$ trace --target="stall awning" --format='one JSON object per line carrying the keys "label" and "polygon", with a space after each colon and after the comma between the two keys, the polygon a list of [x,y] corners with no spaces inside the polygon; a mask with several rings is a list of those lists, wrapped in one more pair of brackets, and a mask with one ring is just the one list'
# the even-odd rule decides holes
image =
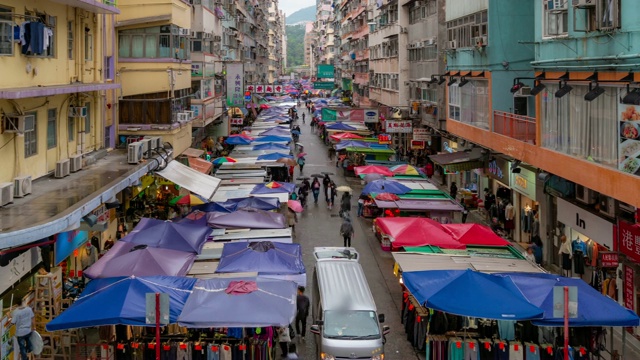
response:
{"label": "stall awning", "polygon": [[189,167],[194,169],[204,174],[209,174],[213,165],[212,163],[200,158],[195,158],[191,157],[188,159],[189,165]]}
{"label": "stall awning", "polygon": [[170,161],[165,169],[156,173],[157,174],[174,183],[181,186],[194,193],[203,197],[208,200],[212,198],[221,183],[221,180],[212,176],[204,174],[196,170],[186,166],[177,161]]}
{"label": "stall awning", "polygon": [[181,154],[188,157],[192,157],[197,158],[203,155],[204,154],[204,150],[196,149],[192,148],[188,148]]}
{"label": "stall awning", "polygon": [[492,258],[466,255],[430,254],[401,252],[391,253],[399,268],[404,272],[408,272],[430,270],[461,270],[470,269],[487,273],[511,272],[542,273],[545,271],[531,262],[521,259]]}
{"label": "stall awning", "polygon": [[468,152],[464,151],[435,155],[429,157],[433,162],[441,166],[446,170],[450,172],[467,171],[478,168],[482,168],[484,164],[482,160],[483,154],[481,153],[482,149],[474,149]]}

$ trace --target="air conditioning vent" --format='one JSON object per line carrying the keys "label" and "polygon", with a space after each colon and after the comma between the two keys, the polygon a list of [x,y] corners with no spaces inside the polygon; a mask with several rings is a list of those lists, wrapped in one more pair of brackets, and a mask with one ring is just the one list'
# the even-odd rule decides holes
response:
{"label": "air conditioning vent", "polygon": [[457,47],[457,41],[455,40],[453,40],[448,42],[448,48],[452,49],[456,49]]}
{"label": "air conditioning vent", "polygon": [[531,88],[526,86],[523,86],[517,91],[515,95],[520,97],[531,96]]}
{"label": "air conditioning vent", "polygon": [[144,144],[140,142],[135,142],[128,145],[128,163],[131,164],[137,164],[142,160],[143,156],[143,148]]}
{"label": "air conditioning vent", "polygon": [[179,35],[186,36],[190,36],[191,34],[191,33],[190,29],[184,28],[180,28],[178,32]]}
{"label": "air conditioning vent", "polygon": [[33,131],[35,128],[35,115],[6,115],[2,117],[3,123],[4,132],[9,133],[16,133],[23,134],[27,132]]}
{"label": "air conditioning vent", "polygon": [[70,163],[69,159],[63,159],[65,160],[58,161],[56,164],[54,175],[55,178],[63,178],[69,175],[70,173]]}
{"label": "air conditioning vent", "polygon": [[83,157],[80,153],[80,155],[72,156],[70,159],[70,172],[74,173],[81,170],[83,167]]}
{"label": "air conditioning vent", "polygon": [[600,210],[599,208],[600,213],[607,216],[611,218],[614,218],[616,214],[615,207],[615,199],[614,199],[610,197],[601,195],[599,200],[600,204]]}
{"label": "air conditioning vent", "polygon": [[575,7],[582,8],[591,7],[595,7],[596,5],[596,0],[572,0],[572,6]]}
{"label": "air conditioning vent", "polygon": [[14,197],[23,197],[29,194],[31,194],[32,190],[32,180],[31,176],[25,176],[21,177],[14,178]]}
{"label": "air conditioning vent", "polygon": [[575,183],[575,188],[576,200],[580,202],[585,204],[590,205],[594,204],[598,202],[598,193],[583,186]]}
{"label": "air conditioning vent", "polygon": [[216,42],[220,42],[222,40],[221,36],[216,36],[218,35],[214,36],[213,37],[213,41]]}
{"label": "air conditioning vent", "polygon": [[161,147],[162,146],[162,142],[161,137],[153,136],[145,136],[145,139],[149,139],[150,140],[149,147],[150,150],[156,149]]}
{"label": "air conditioning vent", "polygon": [[14,196],[14,183],[8,182],[6,183],[1,183],[0,186],[0,206],[4,206],[13,202]]}
{"label": "air conditioning vent", "polygon": [[180,122],[188,122],[189,120],[189,116],[187,113],[183,112],[180,112],[176,114],[177,116],[177,121]]}
{"label": "air conditioning vent", "polygon": [[87,107],[69,107],[69,117],[82,118],[86,118],[87,114]]}
{"label": "air conditioning vent", "polygon": [[151,150],[150,146],[151,140],[148,138],[144,138],[138,141],[142,144],[142,155],[145,159],[149,157],[150,151]]}

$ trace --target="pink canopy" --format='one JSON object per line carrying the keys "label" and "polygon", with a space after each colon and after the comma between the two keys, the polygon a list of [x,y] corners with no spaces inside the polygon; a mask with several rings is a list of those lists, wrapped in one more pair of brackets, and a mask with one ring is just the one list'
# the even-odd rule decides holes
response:
{"label": "pink canopy", "polygon": [[488,227],[478,224],[467,223],[465,224],[450,224],[442,225],[443,228],[450,233],[453,238],[463,244],[468,245],[500,246],[507,246],[511,243],[497,235]]}
{"label": "pink canopy", "polygon": [[387,176],[393,176],[394,174],[389,168],[384,166],[378,165],[369,165],[367,166],[359,166],[354,168],[355,175],[358,176],[362,174],[369,174],[373,173],[382,175]]}
{"label": "pink canopy", "polygon": [[376,221],[380,230],[391,238],[392,245],[397,248],[412,246],[412,247],[429,245],[449,249],[466,249],[464,244],[454,239],[448,231],[444,229],[441,224],[430,219],[424,218],[402,217],[389,217],[387,218],[377,218]]}
{"label": "pink canopy", "polygon": [[338,133],[330,136],[330,138],[335,140],[352,139],[361,139],[365,137],[359,135],[347,132],[342,132],[344,133]]}

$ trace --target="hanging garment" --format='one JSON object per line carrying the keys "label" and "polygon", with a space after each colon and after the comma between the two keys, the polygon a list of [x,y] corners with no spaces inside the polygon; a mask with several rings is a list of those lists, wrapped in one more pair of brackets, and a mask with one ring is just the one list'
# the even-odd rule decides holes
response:
{"label": "hanging garment", "polygon": [[524,344],[525,350],[525,359],[528,360],[541,360],[540,353],[540,349],[537,344],[531,343],[526,343]]}
{"label": "hanging garment", "polygon": [[[556,351],[556,360],[564,360],[564,347],[558,347]],[[569,346],[569,350],[568,352],[569,356],[569,360],[574,360],[574,354],[573,350],[571,346]]]}
{"label": "hanging garment", "polygon": [[220,358],[219,350],[220,352],[219,346],[214,344],[209,344],[211,345],[207,346],[207,360],[219,360]]}
{"label": "hanging garment", "polygon": [[496,355],[494,349],[492,342],[488,339],[482,339],[481,341],[480,339],[479,350],[479,359],[482,360],[494,360]]}
{"label": "hanging garment", "polygon": [[509,341],[515,340],[515,321],[507,320],[498,320],[497,322],[499,331],[500,339],[506,340]]}
{"label": "hanging garment", "polygon": [[509,347],[507,343],[503,341],[496,341],[494,348],[495,356],[495,360],[509,360]]}
{"label": "hanging garment", "polygon": [[509,360],[524,360],[524,350],[521,342],[511,342],[510,340],[509,345]]}
{"label": "hanging garment", "polygon": [[231,345],[227,344],[223,344],[221,347],[220,352],[220,360],[233,360],[232,357],[232,350]]}
{"label": "hanging garment", "polygon": [[478,360],[479,356],[478,342],[474,340],[466,340],[464,346],[464,359],[467,360]]}
{"label": "hanging garment", "polygon": [[555,360],[555,348],[550,344],[541,344],[539,348],[540,350],[540,359],[543,360]]}
{"label": "hanging garment", "polygon": [[449,355],[448,360],[465,360],[464,357],[464,343],[465,342],[460,339],[450,339],[449,342]]}
{"label": "hanging garment", "polygon": [[585,267],[584,269],[585,262],[585,258],[582,252],[583,251],[576,251],[573,256],[574,264],[574,273],[580,275],[584,274],[585,272]]}

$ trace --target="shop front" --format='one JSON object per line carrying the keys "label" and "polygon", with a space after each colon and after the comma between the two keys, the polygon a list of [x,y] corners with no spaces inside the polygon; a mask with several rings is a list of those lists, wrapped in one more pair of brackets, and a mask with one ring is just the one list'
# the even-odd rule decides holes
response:
{"label": "shop front", "polygon": [[434,163],[435,172],[433,177],[442,184],[451,185],[454,181],[459,190],[466,189],[470,192],[477,193],[479,181],[479,173],[475,169],[481,169],[484,165],[482,159],[481,149],[466,150],[459,148],[459,144],[452,140],[446,138],[442,138],[441,145],[441,151],[436,155],[432,155],[428,158]]}
{"label": "shop front", "polygon": [[536,199],[536,182],[537,176],[534,170],[521,165],[517,168],[520,172],[516,173],[510,172],[511,177],[510,182],[513,193],[513,204],[515,211],[515,219],[514,240],[523,243],[531,243],[534,236],[540,237],[539,207],[539,203]]}
{"label": "shop front", "polygon": [[[505,230],[501,235],[513,238],[515,226],[515,208],[513,204],[511,185],[511,177],[510,162],[502,158],[496,157],[489,160],[484,170],[484,173],[488,180],[487,187],[492,195],[493,202],[484,204],[489,216],[491,223]],[[484,192],[484,202],[487,198],[487,194]],[[509,214],[506,213],[509,209]]]}
{"label": "shop front", "polygon": [[[620,266],[618,267],[621,277],[619,281],[621,289],[618,289],[620,294],[618,301],[620,304],[639,314],[640,296],[640,277],[637,275],[640,271],[640,227],[634,224],[621,220],[618,221],[619,241],[618,245]],[[636,337],[640,337],[640,327],[635,327],[632,332]]]}

